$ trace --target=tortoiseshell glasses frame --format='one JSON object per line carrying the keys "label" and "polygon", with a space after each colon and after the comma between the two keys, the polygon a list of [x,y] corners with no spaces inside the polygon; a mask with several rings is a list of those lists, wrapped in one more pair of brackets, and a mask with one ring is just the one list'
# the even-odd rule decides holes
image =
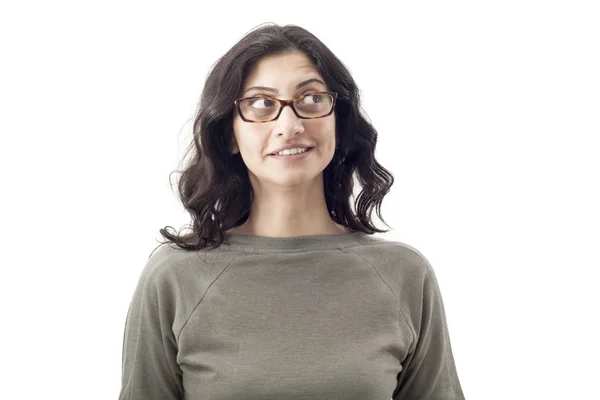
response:
{"label": "tortoiseshell glasses frame", "polygon": [[[303,119],[316,119],[326,117],[332,114],[335,108],[335,104],[338,96],[337,92],[312,92],[297,97],[293,99],[287,100],[278,99],[267,95],[260,95],[235,99],[234,104],[242,120],[246,122],[255,123],[261,123],[274,121],[278,119],[282,111],[285,106],[290,106],[297,117]],[[240,104],[243,101],[256,98],[266,98],[279,103],[280,107],[278,113],[274,118],[267,120],[252,120],[245,118],[241,110]],[[313,95],[318,95],[321,94],[332,95],[332,101],[331,110],[327,114],[315,117],[306,117],[299,114],[295,108],[294,103],[302,98]]]}

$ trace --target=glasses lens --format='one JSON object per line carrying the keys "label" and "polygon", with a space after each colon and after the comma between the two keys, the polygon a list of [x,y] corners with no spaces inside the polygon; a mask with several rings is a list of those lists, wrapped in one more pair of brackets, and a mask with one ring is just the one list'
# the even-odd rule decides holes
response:
{"label": "glasses lens", "polygon": [[240,104],[240,111],[245,118],[254,121],[263,121],[273,119],[277,114],[279,110],[280,104],[273,100],[261,97],[255,97],[244,100]]}
{"label": "glasses lens", "polygon": [[[261,97],[257,96],[243,100],[239,105],[241,113],[246,119],[257,122],[273,120],[279,112],[280,107],[280,103],[266,97]],[[332,95],[321,93],[316,93],[312,94],[308,94],[294,102],[294,106],[298,114],[303,117],[310,118],[316,118],[324,116],[330,113],[332,109],[334,99]]]}
{"label": "glasses lens", "polygon": [[296,100],[294,103],[295,108],[299,115],[310,118],[314,118],[323,116],[327,114],[331,111],[333,104],[333,96],[326,94],[321,94],[318,93],[314,94],[308,94],[300,99]]}

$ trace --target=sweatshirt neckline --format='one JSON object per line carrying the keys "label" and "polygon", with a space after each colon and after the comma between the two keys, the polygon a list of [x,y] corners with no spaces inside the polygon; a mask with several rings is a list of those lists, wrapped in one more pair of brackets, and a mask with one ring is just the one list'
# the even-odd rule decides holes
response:
{"label": "sweatshirt neckline", "polygon": [[300,250],[315,249],[336,248],[345,247],[356,244],[368,239],[368,235],[360,231],[342,234],[322,235],[315,235],[288,237],[273,237],[250,235],[237,235],[225,232],[225,239],[229,241],[230,246],[259,251],[264,250]]}

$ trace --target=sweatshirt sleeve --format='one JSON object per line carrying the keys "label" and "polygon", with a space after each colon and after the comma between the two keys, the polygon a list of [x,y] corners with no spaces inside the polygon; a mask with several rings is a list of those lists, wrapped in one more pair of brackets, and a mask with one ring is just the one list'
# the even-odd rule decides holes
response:
{"label": "sweatshirt sleeve", "polygon": [[426,261],[427,271],[423,280],[421,301],[414,302],[406,307],[415,308],[406,313],[410,316],[408,322],[412,325],[416,334],[415,344],[402,364],[403,370],[399,376],[399,391],[393,400],[465,400],[457,373],[452,351],[443,301],[435,274],[430,264]]}
{"label": "sweatshirt sleeve", "polygon": [[165,278],[165,258],[155,254],[149,260],[142,272],[127,313],[124,332],[122,354],[122,376],[119,400],[183,400],[182,374],[177,361],[177,343],[173,328],[175,309],[174,292]]}

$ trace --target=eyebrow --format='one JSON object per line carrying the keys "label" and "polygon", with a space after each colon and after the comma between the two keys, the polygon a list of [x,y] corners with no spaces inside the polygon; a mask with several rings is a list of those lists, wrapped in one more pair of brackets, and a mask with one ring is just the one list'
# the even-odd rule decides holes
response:
{"label": "eyebrow", "polygon": [[[279,93],[278,89],[262,86],[252,86],[244,91],[243,94],[253,89],[257,90],[261,90],[274,93]],[[321,84],[324,86],[326,86],[324,82],[321,80],[317,78],[312,78],[307,80],[306,80],[298,84],[295,89],[298,89],[311,83],[316,82]]]}

